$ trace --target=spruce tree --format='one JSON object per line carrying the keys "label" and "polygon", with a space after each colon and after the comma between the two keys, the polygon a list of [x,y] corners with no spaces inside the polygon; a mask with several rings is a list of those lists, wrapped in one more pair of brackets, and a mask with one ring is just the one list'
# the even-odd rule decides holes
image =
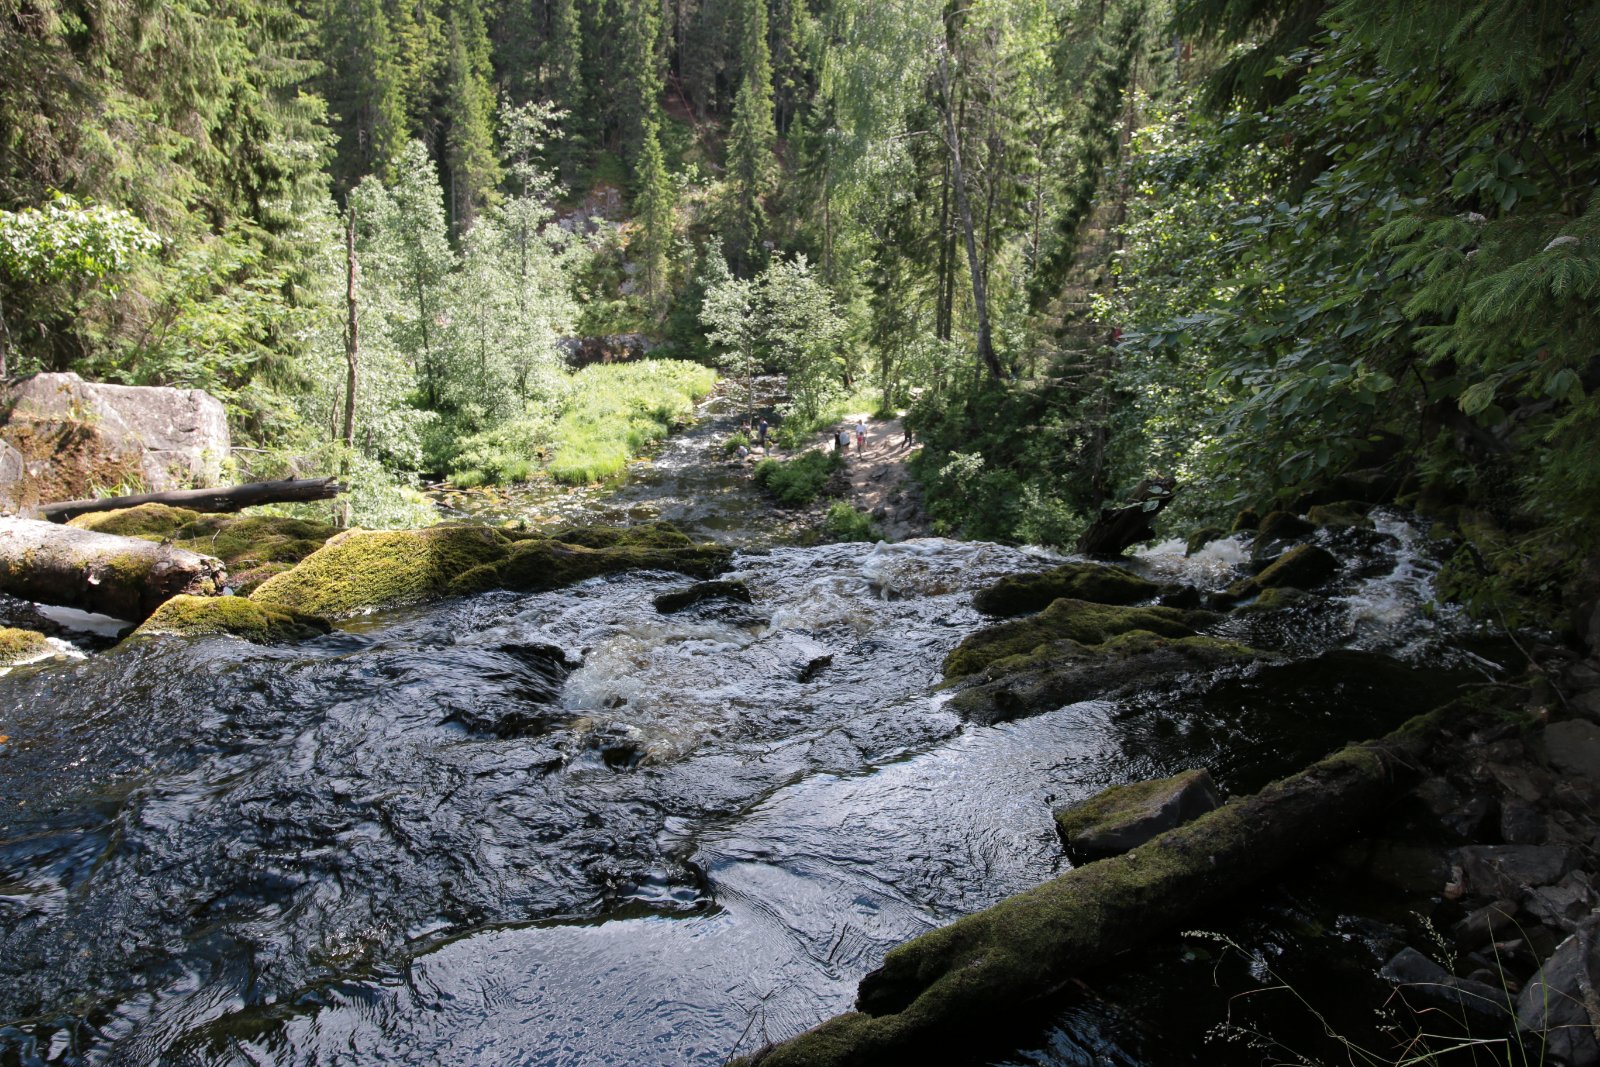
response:
{"label": "spruce tree", "polygon": [[621,133],[623,149],[638,178],[641,154],[645,148],[647,126],[658,125],[663,78],[660,51],[660,14],[658,0],[623,0],[623,17],[620,21],[621,41],[621,84],[617,102],[617,122]]}
{"label": "spruce tree", "polygon": [[406,138],[407,121],[394,40],[382,0],[345,0],[328,5],[323,20],[323,48],[329,67],[322,86],[333,118],[333,128],[338,140],[336,178],[341,184],[352,185],[362,176],[386,169],[399,154]]}
{"label": "spruce tree", "polygon": [[450,28],[450,50],[447,63],[444,106],[446,162],[448,166],[452,229],[458,236],[469,229],[500,178],[492,140],[494,97],[488,74],[488,48],[486,31],[475,3],[469,1],[454,12]]}
{"label": "spruce tree", "polygon": [[742,81],[735,101],[728,153],[728,168],[732,198],[728,243],[729,262],[737,270],[749,275],[764,261],[763,240],[767,229],[763,199],[772,190],[775,170],[774,154],[776,135],[773,114],[770,55],[768,46],[765,0],[744,0],[741,36]]}
{"label": "spruce tree", "polygon": [[636,165],[635,204],[641,230],[638,259],[643,267],[647,297],[653,307],[658,307],[665,292],[668,255],[674,232],[674,203],[673,190],[667,171],[656,119],[652,117],[645,122],[643,141]]}

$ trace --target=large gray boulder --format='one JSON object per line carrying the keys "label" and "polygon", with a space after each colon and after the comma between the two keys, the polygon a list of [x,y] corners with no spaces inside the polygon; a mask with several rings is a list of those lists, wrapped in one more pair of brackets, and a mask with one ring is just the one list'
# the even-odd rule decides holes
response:
{"label": "large gray boulder", "polygon": [[161,491],[217,485],[232,444],[222,403],[201,390],[88,383],[74,373],[40,373],[11,387],[8,397],[9,414],[0,432],[0,505],[20,509],[54,500],[90,497],[98,490]]}
{"label": "large gray boulder", "polygon": [[1600,946],[1596,939],[1600,932],[1600,916],[1590,920],[1560,944],[1535,977],[1525,986],[1517,1000],[1518,1029],[1540,1037],[1544,1063],[1578,1067],[1600,1066],[1600,1005],[1595,1004],[1592,975],[1600,975]]}

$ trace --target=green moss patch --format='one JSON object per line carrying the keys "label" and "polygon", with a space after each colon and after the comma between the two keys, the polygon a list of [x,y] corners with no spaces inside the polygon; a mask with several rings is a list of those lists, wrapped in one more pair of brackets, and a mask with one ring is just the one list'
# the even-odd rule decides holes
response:
{"label": "green moss patch", "polygon": [[291,570],[270,578],[251,594],[251,600],[330,619],[344,618],[371,610],[420,602],[448,594],[454,581],[474,568],[504,561],[513,542],[502,530],[481,526],[441,526],[422,530],[377,532],[350,531],[333,538]]}
{"label": "green moss patch", "polygon": [[55,651],[44,635],[34,631],[8,627],[0,627],[0,666],[13,665],[21,662],[30,661]]}
{"label": "green moss patch", "polygon": [[1129,605],[1154,598],[1160,591],[1160,585],[1116,567],[1085,563],[1071,563],[1037,574],[1008,576],[975,594],[973,604],[977,610],[990,616],[1007,617],[1042,610],[1061,597],[1112,605]]}
{"label": "green moss patch", "polygon": [[1338,573],[1339,561],[1333,554],[1317,545],[1302,544],[1285,553],[1258,575],[1236,582],[1221,595],[1227,601],[1234,602],[1257,596],[1265,589],[1288,587],[1311,589]]}
{"label": "green moss patch", "polygon": [[185,636],[224,634],[260,643],[276,643],[302,640],[329,632],[331,626],[322,619],[278,606],[257,603],[243,597],[203,597],[180,595],[168,600],[136,630],[134,634],[155,634]]}
{"label": "green moss patch", "polygon": [[945,658],[944,675],[948,679],[974,674],[999,661],[1026,655],[1053,642],[1068,640],[1081,645],[1099,645],[1120,634],[1140,629],[1158,637],[1179,638],[1195,636],[1195,627],[1216,619],[1209,613],[1158,607],[1137,608],[1099,604],[1077,599],[1059,598],[1037,615],[992,626],[970,635]]}
{"label": "green moss patch", "polygon": [[157,503],[148,503],[129,508],[78,515],[68,522],[69,526],[102,533],[162,540],[175,536],[180,528],[200,518],[199,512]]}
{"label": "green moss patch", "polygon": [[534,592],[553,589],[598,576],[632,570],[663,570],[708,578],[728,568],[733,552],[720,546],[686,544],[667,547],[620,543],[610,547],[594,548],[551,540],[530,540],[515,544],[503,560],[482,564],[460,575],[451,585],[449,592],[462,595],[500,588],[521,592]]}
{"label": "green moss patch", "polygon": [[412,604],[447,595],[465,595],[496,589],[531,592],[556,588],[596,576],[637,569],[666,570],[706,578],[728,569],[733,551],[720,546],[696,543],[669,525],[620,528],[578,527],[556,531],[563,540],[484,526],[441,526],[423,530],[378,532],[352,531],[336,536],[291,569],[266,578],[251,594],[252,600],[331,619],[345,618],[367,611]]}
{"label": "green moss patch", "polygon": [[197,516],[175,532],[175,544],[223,560],[231,573],[270,563],[298,563],[320,548],[339,531],[329,524],[285,517],[221,515]]}

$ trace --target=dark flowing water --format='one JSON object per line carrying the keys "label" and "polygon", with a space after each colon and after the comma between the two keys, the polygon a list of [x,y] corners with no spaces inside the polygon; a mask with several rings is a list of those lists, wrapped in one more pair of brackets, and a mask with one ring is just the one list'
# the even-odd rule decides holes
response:
{"label": "dark flowing water", "polygon": [[[1089,701],[993,728],[966,728],[935,692],[942,656],[977,625],[971,591],[1039,560],[1014,548],[940,541],[752,550],[736,558],[755,603],[708,602],[676,616],[655,613],[651,597],[686,584],[680,576],[636,573],[535,596],[493,594],[375,617],[295,648],[264,648],[229,639],[142,639],[86,660],[20,668],[0,684],[0,951],[0,1064],[717,1064],[850,1007],[857,981],[895,944],[1051,877],[1064,867],[1049,808],[1112,783],[1207,764],[1225,790],[1249,790],[1353,737],[1370,735],[1445,695],[1475,661],[1445,645],[1451,625],[1420,610],[1430,571],[1408,526],[1390,518],[1353,562],[1336,599],[1272,628],[1230,635],[1296,654],[1297,662],[1168,680],[1126,699]],[[1050,1030],[1023,1063],[1111,1062],[1083,1049],[1117,1045],[1117,1013],[1108,1009]],[[718,497],[693,462],[612,502],[680,519]],[[1226,541],[1189,562],[1165,545],[1140,564],[1155,574],[1217,584],[1239,560],[1239,545]],[[756,521],[742,510],[719,533],[745,542]]]}

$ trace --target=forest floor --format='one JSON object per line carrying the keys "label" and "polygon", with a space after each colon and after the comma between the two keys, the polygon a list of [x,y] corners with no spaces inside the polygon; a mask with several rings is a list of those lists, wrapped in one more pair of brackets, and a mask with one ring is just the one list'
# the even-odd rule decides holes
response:
{"label": "forest floor", "polygon": [[[835,434],[842,429],[851,431],[851,446],[847,455],[845,472],[850,483],[849,502],[856,508],[869,514],[881,529],[884,540],[895,541],[929,535],[929,521],[921,505],[920,493],[907,468],[906,462],[916,449],[906,438],[900,419],[874,419],[868,415],[857,413],[848,416],[830,431]],[[865,448],[856,448],[854,429],[859,421],[866,426]]]}

